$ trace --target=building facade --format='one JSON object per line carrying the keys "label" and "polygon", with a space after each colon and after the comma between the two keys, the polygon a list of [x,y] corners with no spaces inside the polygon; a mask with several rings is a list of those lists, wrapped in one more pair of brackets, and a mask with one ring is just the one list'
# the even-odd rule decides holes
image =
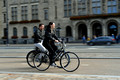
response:
{"label": "building facade", "polygon": [[[0,20],[0,34],[2,34],[2,20]],[[0,12],[2,12],[2,5],[1,7],[2,3],[0,1]],[[2,18],[2,13],[0,13],[0,18]],[[1,38],[3,36],[1,35],[0,35]]]}
{"label": "building facade", "polygon": [[[60,36],[66,38],[70,40],[68,41],[75,41],[81,39],[83,35],[84,35],[91,38],[95,35],[97,36],[110,35],[115,34],[113,35],[118,35],[120,32],[120,13],[119,15],[120,9],[120,0],[8,0],[8,17],[9,27],[8,29],[9,43],[15,43],[13,44],[20,43],[33,43],[33,34],[36,28],[37,25],[37,28],[39,24],[42,23],[46,25],[51,21],[56,23],[56,28],[60,27]],[[0,43],[6,43],[6,35],[7,37],[6,31],[7,33],[6,24],[6,0],[1,0],[0,3],[2,7],[0,7],[2,9],[0,9],[2,13],[0,13],[1,20],[0,21],[1,24],[0,29]]]}

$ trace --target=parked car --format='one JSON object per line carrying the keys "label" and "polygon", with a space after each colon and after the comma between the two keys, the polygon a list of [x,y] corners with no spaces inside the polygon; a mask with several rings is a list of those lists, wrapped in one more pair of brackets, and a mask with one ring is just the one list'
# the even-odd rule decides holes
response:
{"label": "parked car", "polygon": [[87,44],[91,46],[96,45],[106,44],[109,45],[114,44],[116,42],[114,38],[109,36],[100,36],[102,37],[98,37],[89,41],[87,41]]}

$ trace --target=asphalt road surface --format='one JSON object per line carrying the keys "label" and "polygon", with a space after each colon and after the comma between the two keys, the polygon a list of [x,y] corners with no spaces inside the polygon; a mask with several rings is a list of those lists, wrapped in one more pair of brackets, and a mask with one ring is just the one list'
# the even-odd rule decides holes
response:
{"label": "asphalt road surface", "polygon": [[[46,71],[39,71],[28,66],[28,63],[27,65],[25,57],[29,51],[34,50],[30,48],[26,49],[0,49],[0,72],[20,72],[24,73],[22,72],[35,73],[59,73],[63,74],[61,73],[72,74],[80,74],[97,75],[113,75],[117,76],[118,74],[120,77],[120,69],[119,71],[120,65],[120,46],[113,46],[115,45],[108,47],[110,46],[84,46],[74,45],[70,45],[67,47],[67,51],[71,51],[76,53],[81,59],[80,58],[81,63],[79,69],[74,72],[70,73],[65,71],[62,69],[51,67]],[[23,57],[21,58],[16,58],[18,57]],[[3,57],[7,57],[8,58],[3,58]],[[94,59],[94,58],[98,58],[99,59]],[[106,58],[106,59],[102,59],[102,58]],[[111,58],[112,59],[107,59],[109,58]],[[13,57],[15,58],[10,58]],[[91,58],[93,59],[88,59]]]}

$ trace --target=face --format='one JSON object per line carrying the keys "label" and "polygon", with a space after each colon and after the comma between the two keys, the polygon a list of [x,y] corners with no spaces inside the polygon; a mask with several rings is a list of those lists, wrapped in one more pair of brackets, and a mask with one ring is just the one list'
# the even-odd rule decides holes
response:
{"label": "face", "polygon": [[51,29],[55,29],[55,24],[54,22],[51,26]]}
{"label": "face", "polygon": [[43,25],[38,28],[41,30],[45,29],[44,28],[44,25]]}

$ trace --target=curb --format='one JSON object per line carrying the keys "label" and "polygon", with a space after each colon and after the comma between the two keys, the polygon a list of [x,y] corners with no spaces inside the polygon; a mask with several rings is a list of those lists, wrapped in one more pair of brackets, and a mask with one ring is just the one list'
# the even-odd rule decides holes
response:
{"label": "curb", "polygon": [[71,74],[61,74],[55,73],[57,74],[49,73],[28,73],[24,72],[26,73],[18,72],[0,72],[0,74],[1,80],[6,80],[6,79],[10,80],[8,79],[17,80],[120,80],[120,76],[111,76],[97,75],[85,75]]}

